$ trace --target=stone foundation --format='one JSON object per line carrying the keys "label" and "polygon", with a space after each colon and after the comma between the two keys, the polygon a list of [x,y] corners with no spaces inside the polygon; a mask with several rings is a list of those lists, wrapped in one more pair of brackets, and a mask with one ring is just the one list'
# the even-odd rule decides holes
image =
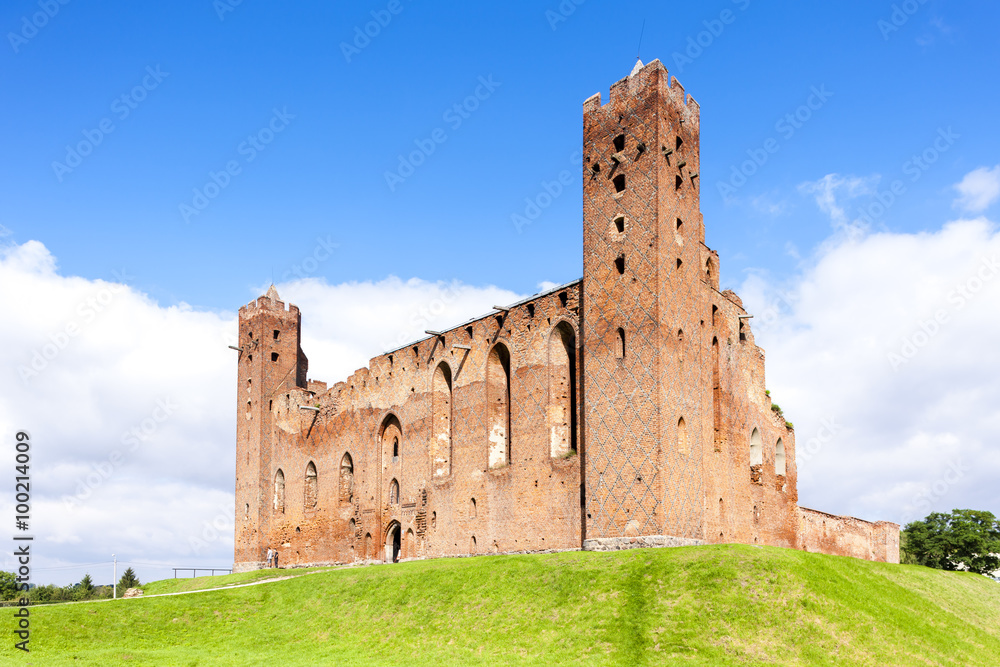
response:
{"label": "stone foundation", "polygon": [[699,546],[707,543],[701,540],[671,536],[655,535],[647,536],[600,538],[583,540],[583,551],[612,551],[636,548],[653,548],[668,547]]}

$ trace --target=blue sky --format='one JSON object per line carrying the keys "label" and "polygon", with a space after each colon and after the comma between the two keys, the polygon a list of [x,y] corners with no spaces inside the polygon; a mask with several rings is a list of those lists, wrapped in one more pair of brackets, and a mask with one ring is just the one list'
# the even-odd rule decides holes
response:
{"label": "blue sky", "polygon": [[[342,3],[206,0],[168,4],[42,0],[12,0],[0,7],[0,138],[0,359],[0,434],[27,428],[36,444],[33,474],[39,581],[77,582],[87,570],[108,581],[112,551],[147,580],[171,575],[170,566],[224,566],[232,561],[235,373],[235,310],[275,281],[283,297],[300,305],[311,378],[335,383],[382,351],[581,274],[581,183],[574,155],[581,147],[583,101],[630,73],[639,44],[644,63],[657,57],[701,104],[701,180],[707,244],[720,252],[722,287],[737,289],[751,313],[756,342],[767,350],[767,384],[796,429],[800,504],[836,513],[903,522],[936,510],[969,507],[1000,512],[1000,418],[999,272],[1000,137],[997,131],[1000,6],[983,1],[793,3],[732,0],[697,3],[564,1],[442,5],[413,0]],[[512,220],[566,171],[570,182],[528,226]],[[9,493],[0,490],[0,517],[15,514]],[[0,465],[13,465],[13,452],[4,448]],[[140,447],[125,445],[138,428]]]}
{"label": "blue sky", "polygon": [[[160,6],[121,2],[64,4],[32,38],[3,49],[3,88],[0,220],[18,241],[41,239],[67,274],[106,279],[125,266],[134,286],[161,302],[231,309],[248,300],[248,290],[290,272],[314,251],[319,236],[339,244],[338,252],[310,274],[335,282],[397,276],[503,285],[521,293],[534,291],[539,281],[568,281],[581,275],[580,179],[520,235],[509,219],[565,168],[581,141],[581,102],[630,71],[643,23],[642,58],[659,58],[702,105],[703,208],[709,245],[720,250],[724,283],[736,285],[748,269],[766,269],[781,277],[796,268],[789,246],[805,255],[829,234],[829,221],[796,186],[833,172],[901,176],[903,163],[932,144],[939,129],[951,127],[961,138],[879,222],[890,230],[919,231],[928,212],[948,212],[951,183],[997,154],[996,89],[989,77],[998,61],[995,3],[925,3],[897,29],[884,35],[877,22],[892,19],[892,3],[767,3],[759,2],[570,4],[548,3],[499,3],[450,7],[407,0],[364,49],[344,55],[344,47],[388,2],[270,4],[246,1],[225,12],[208,0]],[[772,136],[781,146],[727,205],[714,186]],[[448,138],[393,192],[384,176],[438,127]],[[233,159],[242,169],[203,211],[185,221],[178,209]],[[115,128],[61,181],[52,166],[106,118]],[[237,150],[243,141],[268,125],[275,108],[295,116],[251,163]],[[814,85],[833,94],[789,139],[775,129],[776,122],[806,102]],[[442,115],[474,92],[482,75],[501,84],[456,130]],[[168,74],[123,118],[111,105],[143,82],[148,66]],[[0,25],[16,35],[39,6],[21,1],[4,4]]]}

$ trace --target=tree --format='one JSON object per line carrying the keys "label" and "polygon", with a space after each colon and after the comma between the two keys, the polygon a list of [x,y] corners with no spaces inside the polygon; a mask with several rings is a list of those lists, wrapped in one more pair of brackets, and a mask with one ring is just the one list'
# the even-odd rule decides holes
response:
{"label": "tree", "polygon": [[130,566],[123,574],[118,585],[121,592],[125,591],[129,588],[137,588],[140,586],[140,582],[136,575]]}
{"label": "tree", "polygon": [[953,510],[950,514],[932,513],[923,520],[910,523],[904,528],[905,550],[908,557],[914,558],[918,564],[944,570],[964,570],[989,575],[1000,568],[1000,523],[991,512],[967,510]]}
{"label": "tree", "polygon": [[9,600],[16,599],[19,594],[18,582],[14,573],[4,571],[0,571],[0,600]]}
{"label": "tree", "polygon": [[79,591],[83,599],[87,599],[94,591],[94,587],[91,576],[87,572],[79,584]]}

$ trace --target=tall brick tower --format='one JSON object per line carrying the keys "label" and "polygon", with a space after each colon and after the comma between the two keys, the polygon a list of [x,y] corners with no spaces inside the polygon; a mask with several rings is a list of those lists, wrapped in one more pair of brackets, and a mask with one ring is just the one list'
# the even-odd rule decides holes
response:
{"label": "tall brick tower", "polygon": [[711,407],[711,377],[700,370],[699,347],[691,342],[704,337],[705,315],[702,307],[704,235],[699,203],[699,106],[657,60],[643,66],[639,61],[629,76],[612,85],[610,101],[602,106],[600,93],[584,102],[583,305],[585,426],[586,540],[664,536],[701,540],[703,530],[702,449],[712,423],[702,418]]}
{"label": "tall brick tower", "polygon": [[291,304],[287,310],[272,284],[267,293],[239,310],[239,346],[237,412],[236,510],[235,523],[235,568],[244,569],[262,566],[266,556],[260,535],[266,535],[273,509],[269,491],[273,488],[272,451],[272,397],[288,388],[305,386],[308,362],[300,347],[301,316],[297,306]]}

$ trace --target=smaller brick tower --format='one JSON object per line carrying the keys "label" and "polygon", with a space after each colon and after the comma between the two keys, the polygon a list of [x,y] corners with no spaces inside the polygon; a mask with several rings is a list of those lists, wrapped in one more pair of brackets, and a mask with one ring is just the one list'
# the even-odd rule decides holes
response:
{"label": "smaller brick tower", "polygon": [[264,566],[266,548],[260,536],[266,535],[273,510],[268,492],[273,483],[271,466],[272,420],[272,397],[286,389],[305,386],[308,362],[300,347],[301,316],[297,306],[291,304],[287,310],[272,284],[267,293],[239,310],[239,345],[237,412],[236,508],[235,525],[235,562],[237,568],[246,569]]}

